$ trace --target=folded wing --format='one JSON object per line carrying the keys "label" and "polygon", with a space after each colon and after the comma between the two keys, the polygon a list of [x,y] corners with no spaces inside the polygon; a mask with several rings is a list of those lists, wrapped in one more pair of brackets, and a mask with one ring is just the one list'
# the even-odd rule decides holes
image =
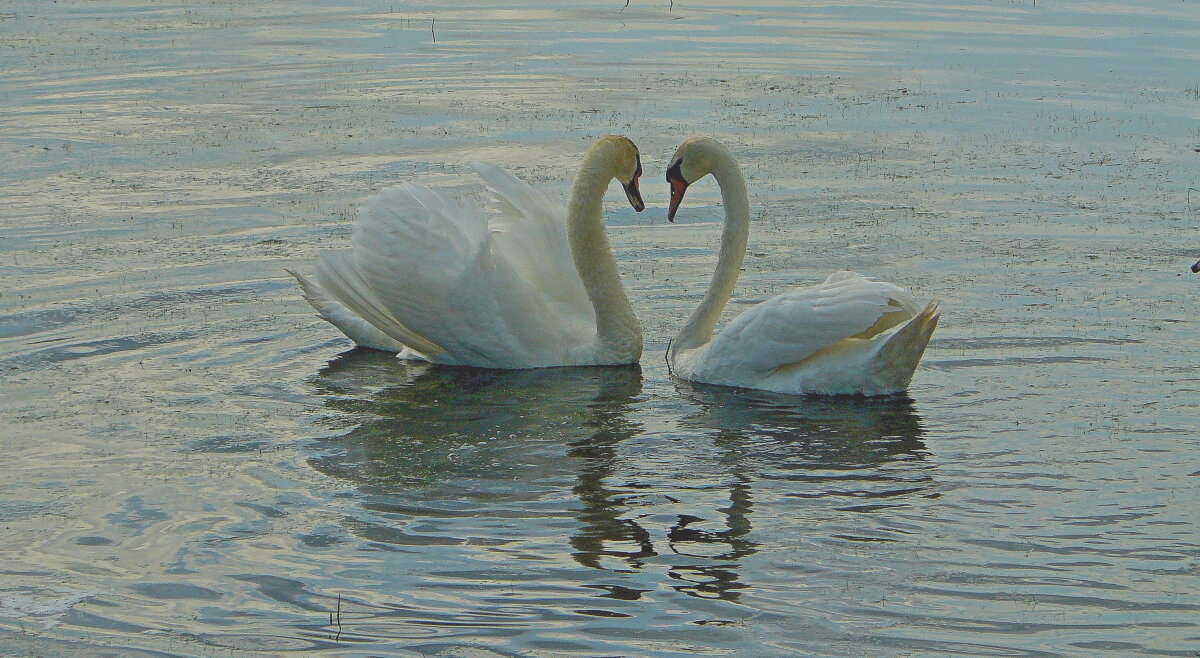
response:
{"label": "folded wing", "polygon": [[815,356],[846,339],[869,340],[908,320],[922,309],[908,292],[893,284],[875,281],[851,272],[837,272],[818,285],[794,289],[758,304],[731,321],[704,349],[694,368],[695,375],[706,381],[721,379],[723,373],[735,373],[752,381],[765,376],[782,367],[798,363]]}

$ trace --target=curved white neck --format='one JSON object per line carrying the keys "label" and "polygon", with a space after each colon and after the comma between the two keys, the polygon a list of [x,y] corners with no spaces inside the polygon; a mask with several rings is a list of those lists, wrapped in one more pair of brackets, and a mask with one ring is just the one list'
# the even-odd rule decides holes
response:
{"label": "curved white neck", "polygon": [[748,239],[750,215],[749,200],[745,180],[735,159],[725,150],[718,155],[712,174],[720,188],[725,215],[725,219],[716,269],[703,299],[676,337],[671,347],[672,354],[679,350],[695,349],[709,342],[738,278],[745,255]]}
{"label": "curved white neck", "polygon": [[624,291],[606,234],[603,219],[603,197],[612,178],[607,152],[602,149],[593,149],[586,155],[573,184],[568,205],[568,239],[574,263],[595,312],[598,349],[620,362],[635,361],[640,356],[642,340],[640,327]]}

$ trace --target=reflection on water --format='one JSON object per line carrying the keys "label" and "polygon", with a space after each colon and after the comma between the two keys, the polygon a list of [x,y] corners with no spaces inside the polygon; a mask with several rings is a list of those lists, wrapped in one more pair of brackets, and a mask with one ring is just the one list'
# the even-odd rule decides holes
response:
{"label": "reflection on water", "polygon": [[[604,572],[631,573],[658,567],[675,592],[736,603],[752,584],[742,573],[742,564],[759,550],[754,536],[756,487],[787,488],[777,495],[795,498],[844,497],[890,499],[926,491],[931,480],[923,467],[884,473],[878,465],[923,459],[922,423],[909,398],[800,398],[679,382],[662,392],[683,402],[645,394],[639,366],[506,371],[443,367],[404,362],[369,350],[352,350],[331,361],[311,382],[333,409],[371,418],[319,444],[321,454],[310,459],[314,469],[357,484],[367,517],[347,520],[348,530],[368,541],[408,546],[499,545],[513,541],[501,536],[482,536],[488,515],[532,527],[553,522],[568,512],[574,521],[554,552],[568,552],[577,565]],[[677,428],[652,433],[638,418],[664,416],[655,406],[667,403],[682,410]],[[587,582],[604,596],[634,602],[651,590]],[[706,437],[705,445],[656,449],[656,437],[680,435]],[[709,477],[697,476],[704,462],[717,466]],[[844,508],[864,512],[882,505],[870,504]],[[694,463],[687,449],[705,453]]]}
{"label": "reflection on water", "polygon": [[[320,391],[343,394],[330,399],[329,406],[340,411],[367,412],[378,417],[329,442],[341,449],[337,455],[314,460],[314,466],[327,473],[359,482],[375,493],[395,492],[404,487],[458,488],[464,496],[496,494],[496,488],[482,486],[483,481],[495,482],[513,477],[544,477],[545,472],[531,472],[525,467],[559,468],[553,455],[562,445],[610,436],[614,442],[638,432],[628,419],[629,409],[641,391],[641,374],[638,367],[565,368],[515,371],[433,367],[428,364],[404,362],[390,356],[366,350],[353,350],[332,361],[313,382]],[[362,391],[388,381],[388,386],[363,398],[343,396],[349,390]]]}
{"label": "reflection on water", "polygon": [[894,459],[920,458],[926,448],[920,439],[925,432],[912,400],[904,395],[868,398],[859,397],[785,396],[763,391],[731,388],[676,381],[676,392],[683,398],[695,404],[700,410],[683,421],[685,426],[697,429],[719,429],[722,443],[743,444],[750,443],[780,459],[800,459],[829,468],[858,468]]}
{"label": "reflection on water", "polygon": [[[1200,287],[1179,273],[1196,259],[1178,237],[1196,218],[1196,86],[1195,3],[911,2],[623,2],[580,4],[442,2],[268,3],[57,0],[0,12],[0,159],[0,451],[0,652],[30,655],[277,653],[299,648],[383,655],[1069,655],[1194,653],[1200,598],[1186,585],[1200,556],[1195,517],[1199,346],[1188,310],[1200,303]],[[564,193],[584,147],[603,131],[634,136],[649,173],[690,134],[709,134],[736,148],[755,197],[752,241],[734,307],[846,268],[942,297],[948,312],[907,400],[793,400],[671,382],[660,354],[712,276],[721,213],[716,185],[696,186],[688,223],[667,225],[660,187],[641,216],[611,198],[612,247],[648,341],[643,368],[505,373],[433,369],[356,351],[306,307],[285,272],[348,242],[348,219],[369,192],[410,177],[455,193],[479,190],[465,162],[486,159]]]}

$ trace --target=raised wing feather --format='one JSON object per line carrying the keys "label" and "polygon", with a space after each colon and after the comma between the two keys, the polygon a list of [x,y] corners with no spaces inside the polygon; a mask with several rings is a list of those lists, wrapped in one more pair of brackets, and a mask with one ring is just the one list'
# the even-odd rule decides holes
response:
{"label": "raised wing feather", "polygon": [[471,162],[471,166],[486,183],[491,202],[486,206],[488,227],[492,237],[494,253],[531,285],[563,320],[587,328],[595,327],[594,314],[574,265],[567,240],[566,216],[563,201],[557,201],[503,169],[489,163]]}
{"label": "raised wing feather", "polygon": [[546,197],[498,169],[485,167],[485,179],[494,190],[493,215],[498,217],[493,229],[481,208],[452,201],[439,191],[409,183],[384,190],[367,200],[353,228],[351,251],[322,259],[317,279],[337,300],[391,336],[436,362],[507,368],[566,364],[594,334],[594,321],[577,310],[578,298],[586,299],[571,260],[562,220],[555,216]]}
{"label": "raised wing feather", "polygon": [[471,212],[430,188],[406,182],[373,195],[361,210],[352,232],[353,268],[395,318],[421,336],[435,336],[448,357],[438,361],[492,365],[477,343],[478,337],[496,333],[491,339],[498,353],[512,352],[511,336],[494,326],[499,313],[493,297],[486,226],[479,211]]}
{"label": "raised wing feather", "polygon": [[819,285],[794,289],[758,304],[733,320],[699,354],[694,370],[698,378],[720,377],[720,373],[740,373],[746,376],[767,374],[782,366],[799,362],[846,338],[870,338],[912,317],[921,308],[910,294],[893,284],[871,280],[851,272],[838,272]]}

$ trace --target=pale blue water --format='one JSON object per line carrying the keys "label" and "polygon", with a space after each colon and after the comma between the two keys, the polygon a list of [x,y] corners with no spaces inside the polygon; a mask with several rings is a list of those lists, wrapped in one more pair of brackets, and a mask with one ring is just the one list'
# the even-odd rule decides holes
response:
{"label": "pale blue water", "polygon": [[[488,4],[77,1],[0,3],[0,542],[0,655],[269,655],[302,650],[342,656],[783,655],[1195,655],[1199,649],[1200,345],[1196,337],[1200,200],[1200,10],[1190,2],[740,3]],[[485,158],[561,191],[591,138],[611,131],[630,135],[644,153],[646,213],[635,215],[614,190],[609,217],[621,270],[648,337],[642,367],[489,372],[421,367],[358,350],[313,316],[282,268],[309,269],[319,249],[345,246],[354,209],[370,192],[405,177],[474,191],[465,162]],[[945,315],[907,398],[795,399],[673,382],[660,355],[708,281],[721,218],[714,184],[696,184],[677,225],[667,225],[661,168],[678,143],[694,133],[719,136],[740,158],[755,197],[751,252],[732,310],[845,267],[942,299]]]}

